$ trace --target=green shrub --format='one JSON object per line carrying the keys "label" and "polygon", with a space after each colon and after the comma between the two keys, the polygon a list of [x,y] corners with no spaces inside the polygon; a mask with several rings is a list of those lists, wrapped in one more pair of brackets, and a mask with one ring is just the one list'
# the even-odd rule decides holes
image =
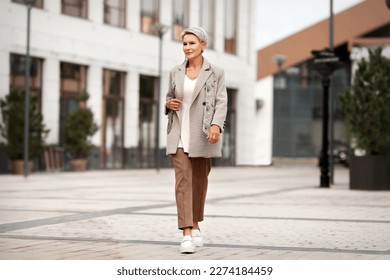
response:
{"label": "green shrub", "polygon": [[382,49],[369,50],[369,58],[362,60],[359,64],[351,87],[344,91],[340,98],[343,111],[348,131],[351,137],[356,140],[357,148],[363,149],[369,154],[390,154],[390,59],[381,55]]}
{"label": "green shrub", "polygon": [[[1,99],[0,100],[0,105],[2,117],[2,123],[0,126],[1,135],[6,141],[2,143],[8,155],[11,160],[22,160],[24,157],[24,127],[25,95],[24,90],[19,88],[12,88],[10,94]],[[38,108],[38,100],[36,96],[30,96],[29,117],[29,159],[35,159],[42,154],[44,147],[44,141],[50,131],[44,127],[43,117]]]}
{"label": "green shrub", "polygon": [[[64,128],[64,146],[66,150],[74,159],[78,159],[87,158],[90,153],[93,146],[90,139],[96,132],[98,130],[98,126],[95,124],[93,115],[92,111],[84,106],[79,106],[76,110],[69,115],[65,123]],[[82,104],[87,101],[88,97],[88,93],[82,92],[79,99]]]}

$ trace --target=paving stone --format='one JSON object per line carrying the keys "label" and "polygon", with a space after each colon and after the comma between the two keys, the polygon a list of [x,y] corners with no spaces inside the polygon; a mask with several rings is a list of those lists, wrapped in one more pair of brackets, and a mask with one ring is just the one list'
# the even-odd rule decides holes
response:
{"label": "paving stone", "polygon": [[190,260],[194,259],[233,260],[245,259],[252,260],[315,260],[319,259],[340,260],[347,259],[390,260],[390,192],[351,191],[348,187],[348,169],[338,166],[335,171],[335,184],[330,188],[319,188],[319,170],[315,165],[290,163],[264,167],[245,167],[213,168],[210,177],[205,219],[201,226],[206,246],[197,249],[195,254],[181,255],[178,249],[182,233],[177,229],[176,210],[174,199],[174,175],[172,169],[152,170],[124,170],[52,173],[33,173],[26,179],[20,176],[0,175],[0,259],[41,259],[152,260]]}

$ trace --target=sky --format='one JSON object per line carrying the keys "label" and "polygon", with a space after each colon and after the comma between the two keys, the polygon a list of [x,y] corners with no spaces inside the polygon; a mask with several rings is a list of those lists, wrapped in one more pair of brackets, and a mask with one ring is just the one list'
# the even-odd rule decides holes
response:
{"label": "sky", "polygon": [[[329,17],[330,13],[330,0],[257,0],[256,15],[256,49],[262,48],[316,23]],[[333,0],[333,12],[335,14],[359,3],[364,1],[362,0]]]}

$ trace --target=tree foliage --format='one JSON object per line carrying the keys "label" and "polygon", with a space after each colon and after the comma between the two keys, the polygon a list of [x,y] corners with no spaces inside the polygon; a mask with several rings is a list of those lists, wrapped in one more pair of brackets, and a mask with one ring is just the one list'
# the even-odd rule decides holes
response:
{"label": "tree foliage", "polygon": [[378,48],[373,50],[369,50],[369,58],[362,60],[359,64],[351,87],[344,91],[340,98],[348,130],[351,136],[356,139],[357,147],[365,150],[369,154],[390,154],[390,59],[382,56],[382,49]]}
{"label": "tree foliage", "polygon": [[[93,146],[90,140],[91,137],[95,134],[98,129],[98,127],[94,121],[93,114],[91,110],[83,106],[79,106],[76,110],[69,115],[67,120],[64,126],[64,146],[66,150],[73,158],[78,159],[87,158],[90,153]],[[80,97],[80,101],[85,103],[89,96],[86,93],[82,93]]]}
{"label": "tree foliage", "polygon": [[[0,126],[1,136],[6,141],[2,143],[8,155],[11,160],[22,160],[24,157],[24,130],[25,118],[24,114],[25,110],[25,93],[23,89],[19,88],[12,88],[10,93],[0,100],[0,105],[3,123]],[[38,108],[38,100],[36,96],[30,96],[29,117],[29,159],[34,159],[43,153],[44,146],[44,141],[49,131],[43,122],[43,117]]]}

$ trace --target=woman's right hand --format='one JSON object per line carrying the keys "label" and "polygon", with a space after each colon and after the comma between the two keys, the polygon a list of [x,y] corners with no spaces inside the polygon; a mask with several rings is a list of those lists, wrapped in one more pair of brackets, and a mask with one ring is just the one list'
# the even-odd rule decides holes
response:
{"label": "woman's right hand", "polygon": [[167,101],[166,106],[167,108],[171,110],[176,111],[180,110],[182,103],[183,102],[179,99],[174,98]]}

